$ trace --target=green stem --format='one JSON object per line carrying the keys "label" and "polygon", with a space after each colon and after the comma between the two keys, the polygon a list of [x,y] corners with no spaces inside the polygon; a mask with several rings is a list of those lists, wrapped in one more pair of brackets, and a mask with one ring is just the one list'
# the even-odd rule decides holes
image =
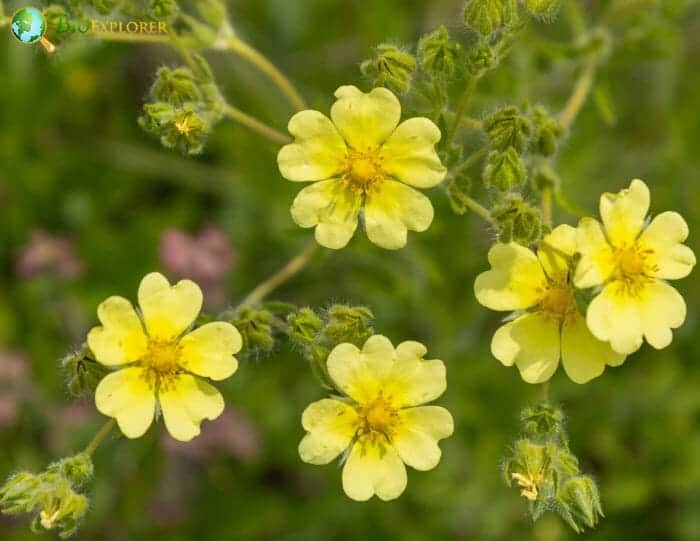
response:
{"label": "green stem", "polygon": [[582,71],[567,102],[559,115],[559,119],[561,123],[565,128],[569,128],[573,123],[576,117],[585,103],[590,93],[594,81],[596,68],[597,63],[595,57],[591,56],[586,61]]}
{"label": "green stem", "polygon": [[285,75],[266,57],[254,48],[237,37],[232,35],[229,35],[214,44],[214,48],[230,51],[245,59],[255,66],[272,81],[287,99],[292,107],[297,111],[305,110],[307,106],[303,98],[299,92]]}
{"label": "green stem", "polygon": [[109,434],[114,427],[116,423],[115,419],[111,419],[104,424],[84,450],[83,453],[89,456],[91,456],[93,453],[99,446],[102,442]]}
{"label": "green stem", "polygon": [[453,122],[446,135],[445,142],[445,147],[448,147],[454,137],[459,126],[460,125],[468,103],[476,88],[479,78],[478,76],[471,76],[464,90],[458,101]]}
{"label": "green stem", "polygon": [[549,392],[550,384],[549,380],[542,383],[540,389],[540,400],[543,402],[548,402],[549,400]]}
{"label": "green stem", "polygon": [[202,75],[200,66],[195,63],[189,50],[183,44],[179,37],[172,28],[173,27],[168,26],[168,36],[170,41],[174,47],[180,54],[195,75],[200,76]]}
{"label": "green stem", "polygon": [[280,270],[253,289],[236,308],[236,310],[258,303],[275,289],[298,273],[310,260],[318,248],[318,244],[312,240],[304,249],[295,256],[283,267]]}
{"label": "green stem", "polygon": [[284,145],[292,142],[292,139],[288,136],[271,127],[248,114],[229,104],[223,105],[223,113],[226,117],[239,123],[271,141],[281,145]]}

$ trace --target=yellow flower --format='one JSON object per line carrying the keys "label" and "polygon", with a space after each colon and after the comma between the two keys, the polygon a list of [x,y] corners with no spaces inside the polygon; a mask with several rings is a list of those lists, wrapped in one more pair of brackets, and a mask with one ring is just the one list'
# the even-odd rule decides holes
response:
{"label": "yellow flower", "polygon": [[438,464],[442,453],[437,442],[453,433],[453,420],[446,408],[420,405],[438,398],[446,389],[445,367],[441,360],[422,360],[427,351],[421,343],[409,341],[400,344],[395,348],[385,336],[375,335],[368,339],[361,350],[350,343],[339,344],[329,355],[327,363],[328,372],[342,396],[317,401],[308,406],[302,415],[302,424],[307,433],[299,445],[299,452],[303,461],[318,465],[327,464],[346,450],[342,479],[344,491],[351,498],[358,501],[369,500],[375,493],[381,500],[391,500],[401,495],[407,484],[405,464],[422,471],[430,470]]}
{"label": "yellow flower", "polygon": [[231,376],[239,364],[233,355],[241,349],[241,337],[235,326],[222,322],[208,323],[190,332],[186,332],[199,314],[202,304],[202,293],[198,285],[184,279],[173,286],[160,273],[150,273],[142,279],[138,292],[141,318],[127,299],[116,296],[107,299],[98,306],[98,317],[102,324],[89,332],[87,342],[99,363],[119,369],[103,378],[95,392],[96,407],[102,414],[115,418],[122,432],[129,438],[141,437],[152,423],[158,405],[169,433],[179,441],[189,441],[200,433],[202,419],[215,419],[223,412],[224,402],[218,390],[203,379],[222,380]]}
{"label": "yellow flower", "polygon": [[517,365],[523,380],[529,383],[540,383],[546,381],[554,374],[561,358],[564,369],[571,380],[577,383],[585,383],[602,374],[606,365],[617,366],[624,362],[625,356],[614,352],[609,346],[592,335],[577,307],[569,274],[570,263],[576,250],[576,228],[561,224],[541,241],[536,255],[529,249],[515,243],[494,245],[487,255],[492,269],[479,275],[475,282],[475,292],[478,302],[491,309],[502,311],[527,310],[500,327],[493,336],[491,347],[493,355],[506,366]]}
{"label": "yellow flower", "polygon": [[589,218],[581,220],[578,230],[577,241],[581,259],[575,272],[575,285],[580,288],[602,286],[600,293],[592,300],[587,312],[587,324],[593,334],[601,340],[609,342],[614,350],[626,354],[637,351],[644,339],[657,350],[668,346],[672,340],[672,330],[681,326],[686,317],[686,305],[680,294],[664,280],[681,279],[690,273],[696,261],[693,251],[683,244],[688,235],[688,225],[677,212],[665,212],[657,216],[645,227],[645,221],[650,201],[649,189],[642,180],[633,180],[628,188],[616,194],[606,193],[600,198],[600,213],[603,224]]}
{"label": "yellow flower", "polygon": [[364,208],[364,223],[369,240],[386,249],[397,249],[406,245],[407,230],[422,232],[429,227],[433,219],[433,208],[429,199],[412,187],[429,188],[441,183],[447,173],[434,148],[442,135],[436,125],[427,118],[412,118],[399,124],[401,109],[398,99],[386,88],[376,88],[367,94],[352,86],[341,86],[335,93],[337,100],[331,108],[331,120],[318,111],[308,110],[298,113],[291,118],[288,128],[296,141],[281,148],[278,157],[279,172],[288,180],[300,182],[315,182],[298,193],[291,209],[292,217],[300,227],[316,227],[315,236],[318,243],[328,248],[341,249],[347,244],[356,230],[360,211]]}

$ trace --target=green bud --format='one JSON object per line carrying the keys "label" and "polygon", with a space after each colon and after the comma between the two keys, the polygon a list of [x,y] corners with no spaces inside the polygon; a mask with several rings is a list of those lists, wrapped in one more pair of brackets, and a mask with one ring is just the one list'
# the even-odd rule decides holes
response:
{"label": "green bud", "polygon": [[290,314],[287,319],[287,323],[289,326],[290,339],[297,344],[303,346],[308,346],[315,340],[323,326],[321,318],[317,316],[315,312],[309,308],[301,308],[298,312]]}
{"label": "green bud", "polygon": [[443,24],[437,30],[421,38],[418,44],[418,56],[421,66],[424,70],[434,74],[449,77],[454,74],[461,49],[460,45],[456,42],[451,40],[448,32]]}
{"label": "green bud", "polygon": [[80,453],[74,456],[69,457],[53,463],[48,466],[46,471],[52,473],[62,476],[68,480],[73,488],[79,488],[92,478],[94,471],[94,467],[90,456],[84,453]]}
{"label": "green bud", "polygon": [[488,159],[484,174],[484,181],[486,185],[490,185],[503,192],[506,192],[523,184],[526,179],[527,172],[523,161],[513,147],[509,147],[505,152],[492,152]]}
{"label": "green bud", "polygon": [[47,491],[38,495],[35,510],[36,514],[31,524],[32,532],[39,533],[45,530],[56,530],[61,539],[67,539],[73,536],[77,531],[81,522],[89,507],[89,502],[86,497],[73,491],[68,482],[59,481]]}
{"label": "green bud", "polygon": [[564,133],[564,128],[556,118],[551,117],[543,107],[538,106],[533,109],[531,116],[531,120],[533,129],[533,135],[529,143],[529,148],[530,152],[544,156],[552,156],[557,150],[558,145]]}
{"label": "green bud", "polygon": [[404,51],[392,44],[384,43],[376,47],[374,57],[364,61],[360,67],[363,74],[372,79],[375,86],[382,86],[401,94],[405,93],[409,90],[413,74],[416,68],[416,61],[413,55]]}
{"label": "green bud", "polygon": [[492,148],[496,150],[504,151],[513,146],[520,154],[524,151],[527,142],[532,132],[532,128],[530,120],[521,114],[518,108],[514,106],[505,106],[486,117],[483,122],[483,127],[488,136]]}
{"label": "green bud", "polygon": [[270,311],[266,310],[250,308],[242,308],[231,318],[230,322],[237,328],[241,335],[243,340],[243,351],[246,356],[257,356],[268,353],[274,348],[273,325],[273,315]]}
{"label": "green bud", "polygon": [[161,130],[161,126],[167,122],[175,114],[175,108],[170,104],[163,102],[158,102],[154,103],[148,103],[144,105],[143,113],[138,119],[138,123],[147,132],[155,134],[159,134]]}
{"label": "green bud", "polygon": [[157,102],[165,102],[176,106],[180,106],[186,102],[195,102],[201,100],[202,96],[194,75],[190,69],[181,67],[174,70],[166,67],[162,67],[157,70],[155,80],[150,90],[150,96],[152,101]]}
{"label": "green bud", "polygon": [[524,4],[529,13],[533,16],[540,19],[548,21],[553,19],[557,14],[560,8],[561,0],[524,0]]}
{"label": "green bud", "polygon": [[482,42],[470,52],[467,58],[467,68],[473,76],[480,76],[487,71],[494,68],[497,62],[497,58],[492,47],[488,43]]}
{"label": "green bud", "polygon": [[562,516],[577,533],[583,532],[585,526],[593,529],[598,523],[600,518],[604,517],[601,505],[599,493],[596,483],[588,476],[581,475],[569,478],[561,486],[557,494],[557,499],[562,508]]}
{"label": "green bud", "polygon": [[183,108],[175,110],[173,114],[162,122],[160,126],[161,144],[167,148],[171,148],[179,150],[182,154],[195,155],[201,153],[203,149],[204,143],[211,127],[207,120],[193,105],[187,104]]}
{"label": "green bud", "polygon": [[491,213],[498,226],[499,236],[500,241],[506,243],[513,241],[526,246],[534,242],[540,238],[542,229],[540,210],[523,200],[519,194],[510,194],[505,199],[492,208]]}
{"label": "green bud", "polygon": [[152,20],[159,21],[168,21],[172,20],[179,10],[179,7],[176,0],[151,0],[150,4],[147,9],[147,14]]}
{"label": "green bud", "polygon": [[348,342],[360,347],[364,344],[367,339],[373,334],[373,324],[374,316],[372,312],[369,308],[361,306],[352,307],[338,304],[330,307],[327,311],[326,316],[327,322],[323,331],[324,339],[328,341],[334,346],[338,344]]}
{"label": "green bud", "polygon": [[206,23],[214,29],[217,29],[228,20],[228,15],[225,3],[220,0],[194,0],[195,7]]}
{"label": "green bud", "polygon": [[468,27],[478,32],[482,35],[486,36],[498,29],[504,27],[509,26],[518,22],[518,17],[517,0],[469,0],[464,9],[463,16],[464,24]]}
{"label": "green bud", "polygon": [[92,395],[99,383],[110,371],[107,367],[97,362],[86,343],[80,349],[65,356],[61,361],[61,367],[65,376],[68,389],[71,395],[78,397]]}
{"label": "green bud", "polygon": [[217,32],[218,28],[214,28],[187,14],[181,13],[177,19],[184,24],[184,28],[181,28],[178,34],[184,46],[194,50],[207,48],[214,44],[217,38]]}
{"label": "green bud", "polygon": [[527,437],[540,441],[552,439],[559,439],[560,435],[564,430],[565,417],[561,409],[546,403],[540,403],[536,405],[524,408],[521,413],[520,418],[523,434]]}

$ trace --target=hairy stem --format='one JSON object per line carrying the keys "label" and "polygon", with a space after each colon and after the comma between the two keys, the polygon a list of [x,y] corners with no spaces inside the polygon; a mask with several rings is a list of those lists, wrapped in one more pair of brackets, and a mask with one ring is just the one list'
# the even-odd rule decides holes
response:
{"label": "hairy stem", "polygon": [[596,61],[595,57],[589,57],[584,64],[582,71],[567,102],[559,115],[559,120],[565,128],[570,128],[576,117],[585,103],[590,93],[594,81],[596,68]]}
{"label": "hairy stem", "polygon": [[284,95],[295,110],[300,111],[307,108],[305,101],[299,92],[284,74],[266,57],[254,48],[237,37],[230,35],[215,44],[214,48],[226,50],[235,53],[248,61],[255,66],[273,82]]}
{"label": "hairy stem", "polygon": [[97,449],[102,442],[109,434],[114,427],[116,423],[115,419],[111,419],[104,424],[84,450],[83,453],[89,456]]}
{"label": "hairy stem", "polygon": [[472,76],[468,81],[464,91],[460,97],[456,107],[454,120],[450,128],[448,129],[444,143],[446,147],[450,144],[453,139],[465,113],[467,105],[475,90],[479,79],[477,76]]}
{"label": "hairy stem", "polygon": [[243,125],[255,132],[271,141],[281,145],[291,143],[292,139],[288,136],[271,127],[252,116],[245,113],[232,105],[226,104],[223,107],[223,113],[226,117]]}
{"label": "hairy stem", "polygon": [[543,222],[545,226],[552,227],[552,188],[548,186],[543,188],[541,196],[541,202],[542,214]]}
{"label": "hairy stem", "polygon": [[310,260],[319,247],[315,241],[311,241],[304,249],[295,256],[283,267],[280,270],[253,289],[235,309],[239,309],[259,302],[274,290],[299,272]]}

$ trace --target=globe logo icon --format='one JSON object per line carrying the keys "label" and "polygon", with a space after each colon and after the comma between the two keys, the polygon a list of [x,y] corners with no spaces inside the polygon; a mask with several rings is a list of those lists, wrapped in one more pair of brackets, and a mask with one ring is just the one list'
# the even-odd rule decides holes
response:
{"label": "globe logo icon", "polygon": [[41,11],[33,7],[26,7],[17,11],[14,15],[11,22],[11,31],[16,38],[23,43],[32,44],[40,41],[46,31],[46,21]]}

